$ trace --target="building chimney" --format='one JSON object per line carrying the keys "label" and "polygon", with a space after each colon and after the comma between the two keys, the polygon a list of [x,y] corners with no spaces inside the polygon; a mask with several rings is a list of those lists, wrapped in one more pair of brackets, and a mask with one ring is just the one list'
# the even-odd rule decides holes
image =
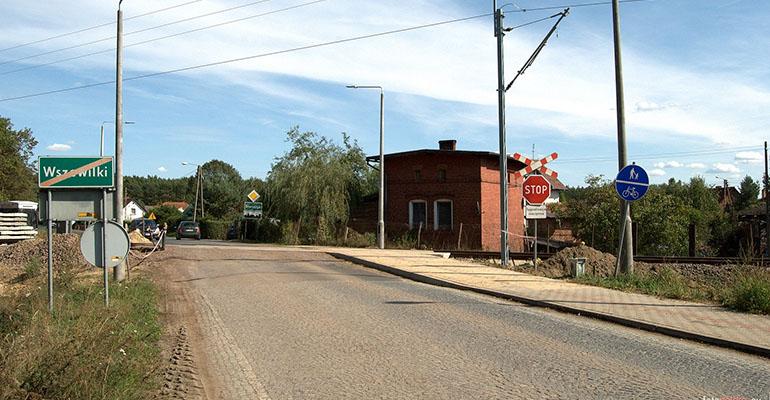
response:
{"label": "building chimney", "polygon": [[448,151],[455,151],[456,149],[456,145],[457,141],[455,140],[440,140],[439,143],[439,150]]}

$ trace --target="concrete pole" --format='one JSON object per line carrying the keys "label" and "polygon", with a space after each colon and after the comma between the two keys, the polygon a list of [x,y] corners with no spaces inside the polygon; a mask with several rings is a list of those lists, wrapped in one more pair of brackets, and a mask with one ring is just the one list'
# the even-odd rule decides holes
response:
{"label": "concrete pole", "polygon": [[[121,0],[119,6],[117,13],[116,77],[116,106],[115,129],[116,135],[115,146],[115,162],[116,188],[114,205],[115,217],[116,220],[122,227],[124,218],[122,211],[124,194],[123,181],[122,155],[123,151],[123,124],[122,101],[122,72],[123,46],[122,42],[123,28],[123,14],[120,8]],[[126,270],[125,263],[122,263],[114,268],[114,282],[120,282],[125,280]]]}
{"label": "concrete pole", "polygon": [[203,186],[202,167],[198,165],[198,173],[200,188],[200,197],[201,203],[200,201],[201,209],[201,219],[205,218],[204,201],[203,190]]}
{"label": "concrete pole", "polygon": [[767,140],[765,140],[765,256],[770,256],[770,190],[768,190],[768,186],[770,186],[770,177],[767,176]]}
{"label": "concrete pole", "polygon": [[200,191],[199,189],[200,179],[199,181],[200,171],[200,166],[196,166],[196,189],[194,205],[193,222],[195,222],[197,213],[198,197]]}
{"label": "concrete pole", "polygon": [[379,187],[378,210],[378,245],[379,249],[385,249],[385,233],[384,210],[384,192],[385,188],[384,181],[385,177],[384,172],[384,92],[381,87],[380,106],[380,129],[379,158],[380,162],[379,169]]}
{"label": "concrete pole", "polygon": [[[620,41],[619,0],[613,0],[612,5],[614,47],[615,67],[616,95],[617,123],[618,147],[618,166],[621,171],[627,164],[624,106],[624,93],[622,71],[622,65]],[[620,272],[625,274],[633,272],[633,244],[630,211],[630,205],[626,205],[626,201],[621,201],[621,220],[620,218],[621,230],[626,233],[621,237],[622,242],[620,247],[622,251],[622,260],[620,260]]]}
{"label": "concrete pole", "polygon": [[495,34],[497,41],[498,93],[499,141],[500,196],[500,241],[501,265],[508,265],[509,259],[508,232],[508,198],[506,134],[505,123],[505,98],[504,65],[504,50],[503,41],[504,33],[502,24],[503,16],[502,11],[496,8],[496,1],[493,1],[495,23],[494,21]]}

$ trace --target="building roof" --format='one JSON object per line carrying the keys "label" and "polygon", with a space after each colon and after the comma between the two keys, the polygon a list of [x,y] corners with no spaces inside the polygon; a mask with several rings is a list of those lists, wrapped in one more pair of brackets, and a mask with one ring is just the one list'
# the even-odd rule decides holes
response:
{"label": "building roof", "polygon": [[[385,158],[392,158],[419,155],[433,155],[437,154],[444,155],[466,155],[481,157],[485,157],[497,159],[499,158],[499,153],[482,151],[452,150],[426,149],[420,149],[418,150],[413,150],[409,151],[385,154]],[[375,161],[379,162],[379,155],[373,155],[366,157],[366,162]],[[525,164],[516,160],[512,157],[508,156],[509,163],[512,162],[520,165],[520,168],[524,168]]]}
{"label": "building roof", "polygon": [[168,206],[173,207],[179,209],[186,209],[189,205],[190,204],[184,201],[168,201],[162,203],[161,206]]}
{"label": "building roof", "polygon": [[[480,151],[454,150],[422,149],[395,153],[385,154],[385,158],[391,158],[427,154],[436,154],[447,155],[452,154],[465,155],[494,158],[496,161],[499,157],[499,153]],[[543,175],[551,184],[553,190],[565,190],[566,186],[556,178],[551,177],[547,175]],[[511,155],[508,158],[509,163],[513,162],[518,164],[518,169],[524,168],[526,165],[522,162],[515,160]],[[366,158],[367,162],[379,161],[379,155],[373,155]]]}
{"label": "building roof", "polygon": [[125,199],[124,197],[124,202],[123,206],[124,208],[130,204],[132,202],[133,202],[139,206],[142,210],[146,212],[147,210],[147,208],[141,201],[134,199],[126,197]]}

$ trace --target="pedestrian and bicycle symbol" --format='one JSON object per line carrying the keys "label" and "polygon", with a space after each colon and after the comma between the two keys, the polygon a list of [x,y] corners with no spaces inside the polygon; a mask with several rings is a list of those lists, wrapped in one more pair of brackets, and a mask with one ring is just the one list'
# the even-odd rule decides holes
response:
{"label": "pedestrian and bicycle symbol", "polygon": [[644,169],[637,165],[634,164],[624,167],[618,174],[615,181],[615,188],[618,195],[624,200],[630,202],[641,199],[646,193],[649,187],[649,179],[648,175]]}

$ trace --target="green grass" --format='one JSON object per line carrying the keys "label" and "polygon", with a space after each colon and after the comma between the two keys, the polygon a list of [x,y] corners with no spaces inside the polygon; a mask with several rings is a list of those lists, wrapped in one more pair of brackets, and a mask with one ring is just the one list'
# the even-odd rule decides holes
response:
{"label": "green grass", "polygon": [[707,300],[712,298],[713,294],[708,291],[696,288],[691,288],[680,274],[674,270],[669,268],[664,268],[659,273],[651,274],[634,274],[620,275],[616,277],[602,277],[585,275],[577,279],[576,282],[586,284],[620,290],[629,291],[669,298],[691,300]]}
{"label": "green grass", "polygon": [[756,313],[770,314],[770,272],[766,271],[754,271],[740,273],[735,281],[726,292],[722,302],[727,307],[741,311]]}
{"label": "green grass", "polygon": [[696,301],[702,301],[718,303],[737,311],[756,313],[770,314],[770,271],[755,269],[747,269],[736,272],[732,278],[717,282],[701,282],[697,284],[688,284],[687,280],[675,270],[670,268],[664,268],[656,273],[634,274],[621,275],[616,277],[602,277],[586,275],[574,280],[578,283],[625,291],[652,295],[660,297]]}
{"label": "green grass", "polygon": [[0,399],[143,399],[150,398],[158,386],[159,344],[161,329],[158,318],[156,289],[151,282],[142,279],[110,287],[111,306],[104,308],[102,291],[98,283],[83,284],[67,276],[57,282],[54,314],[47,313],[46,285],[40,280],[40,287],[18,298],[0,298]]}

